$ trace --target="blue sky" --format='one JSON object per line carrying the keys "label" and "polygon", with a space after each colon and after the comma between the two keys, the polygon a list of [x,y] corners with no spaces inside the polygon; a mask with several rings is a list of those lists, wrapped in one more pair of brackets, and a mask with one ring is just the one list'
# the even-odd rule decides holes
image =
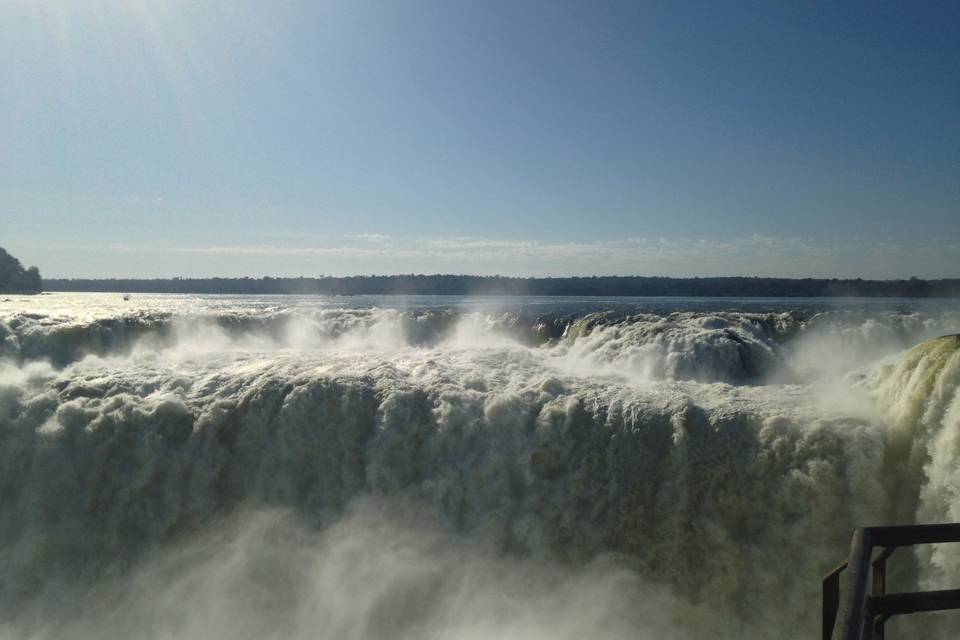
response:
{"label": "blue sky", "polygon": [[524,2],[398,1],[8,0],[0,4],[0,244],[48,276],[202,276],[444,272],[525,275],[593,274],[849,276],[856,277],[960,277],[960,2]]}

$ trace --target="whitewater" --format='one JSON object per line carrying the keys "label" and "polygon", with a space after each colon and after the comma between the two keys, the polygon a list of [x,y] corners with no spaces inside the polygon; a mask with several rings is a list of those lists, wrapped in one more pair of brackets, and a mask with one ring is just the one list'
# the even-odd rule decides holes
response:
{"label": "whitewater", "polygon": [[[221,296],[52,294],[0,300],[0,640],[71,638],[431,639],[818,638],[820,577],[844,559],[856,526],[960,521],[960,314],[960,301]],[[960,587],[960,544],[901,550],[891,560],[893,589]],[[889,633],[956,634],[958,620],[941,614],[892,622]]]}

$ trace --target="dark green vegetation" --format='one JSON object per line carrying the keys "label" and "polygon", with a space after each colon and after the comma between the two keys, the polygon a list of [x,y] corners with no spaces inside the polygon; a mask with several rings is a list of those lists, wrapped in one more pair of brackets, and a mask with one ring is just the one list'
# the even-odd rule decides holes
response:
{"label": "dark green vegetation", "polygon": [[0,248],[0,293],[39,293],[42,289],[42,283],[39,271],[35,266],[25,269],[19,261],[2,248]]}
{"label": "dark green vegetation", "polygon": [[925,280],[914,278],[907,280],[807,279],[732,277],[698,278],[681,278],[618,276],[543,278],[522,278],[455,275],[398,275],[394,276],[368,276],[299,278],[101,279],[48,279],[45,283],[48,291],[66,291],[223,294],[306,294],[349,295],[368,294],[608,296],[714,296],[747,297],[816,297],[847,296],[886,297],[960,297],[960,279]]}

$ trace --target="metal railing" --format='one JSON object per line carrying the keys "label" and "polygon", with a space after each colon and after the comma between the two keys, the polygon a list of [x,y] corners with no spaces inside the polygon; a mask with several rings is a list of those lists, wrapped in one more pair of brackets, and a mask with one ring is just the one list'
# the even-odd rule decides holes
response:
{"label": "metal railing", "polygon": [[[827,574],[822,583],[822,618],[823,640],[883,640],[885,622],[892,616],[919,612],[960,609],[960,589],[886,594],[886,561],[898,547],[922,544],[960,542],[960,524],[939,524],[859,528],[854,531],[848,560]],[[840,574],[848,569],[845,589],[841,599]],[[867,584],[872,570],[871,591],[867,594]],[[881,552],[874,557],[874,548],[880,548]]]}

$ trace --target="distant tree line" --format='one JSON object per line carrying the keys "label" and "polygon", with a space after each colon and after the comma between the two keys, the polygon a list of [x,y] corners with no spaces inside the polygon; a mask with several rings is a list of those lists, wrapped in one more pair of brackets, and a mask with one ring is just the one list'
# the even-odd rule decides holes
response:
{"label": "distant tree line", "polygon": [[39,293],[42,289],[42,282],[39,270],[35,267],[24,268],[18,259],[9,254],[6,250],[0,247],[0,293],[7,293],[28,294]]}
{"label": "distant tree line", "polygon": [[741,297],[823,297],[846,296],[881,297],[960,297],[960,279],[928,280],[913,278],[903,280],[805,279],[746,277],[670,278],[666,277],[610,276],[543,278],[521,278],[494,276],[445,275],[411,275],[296,278],[183,278],[161,279],[47,279],[44,283],[48,291],[213,294],[293,294],[360,295],[364,294],[479,295],[616,296],[718,296]]}

